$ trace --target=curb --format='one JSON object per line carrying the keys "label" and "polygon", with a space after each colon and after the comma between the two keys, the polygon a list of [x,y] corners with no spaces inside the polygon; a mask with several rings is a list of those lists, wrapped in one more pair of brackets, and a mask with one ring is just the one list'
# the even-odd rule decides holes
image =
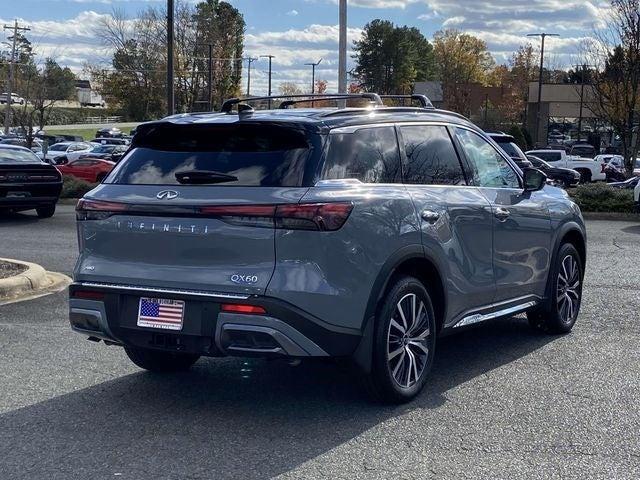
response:
{"label": "curb", "polygon": [[17,275],[0,280],[0,305],[3,301],[10,300],[14,300],[18,297],[59,290],[66,287],[72,281],[66,276],[58,273],[48,272],[38,264],[11,259],[0,258],[0,261],[5,261],[26,266],[27,270]]}
{"label": "curb", "polygon": [[583,218],[586,220],[602,220],[621,221],[625,221],[640,222],[640,215],[636,213],[607,212],[582,212]]}

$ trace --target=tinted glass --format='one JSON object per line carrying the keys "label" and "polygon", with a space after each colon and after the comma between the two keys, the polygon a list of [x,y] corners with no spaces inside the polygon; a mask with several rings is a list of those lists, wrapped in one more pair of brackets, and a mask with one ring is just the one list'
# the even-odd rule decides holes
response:
{"label": "tinted glass", "polygon": [[310,148],[304,133],[295,129],[269,125],[233,125],[173,126],[160,126],[144,132],[137,140],[137,147],[129,153],[107,179],[107,183],[170,185],[180,184],[175,174],[198,171],[218,173],[236,177],[236,180],[227,179],[215,184],[219,186],[302,186],[306,161],[309,156]]}
{"label": "tinted glass", "polygon": [[13,149],[5,148],[0,148],[0,163],[42,163],[40,159],[34,154],[30,151],[26,150]]}
{"label": "tinted glass", "polygon": [[475,185],[484,187],[501,188],[520,188],[519,178],[513,169],[491,144],[474,132],[464,129],[457,128],[456,134],[463,148],[470,165],[472,175]]}
{"label": "tinted glass", "polygon": [[51,146],[49,149],[49,151],[66,151],[68,147],[68,145],[64,144],[58,144]]}
{"label": "tinted glass", "polygon": [[407,160],[404,171],[404,182],[412,184],[439,185],[458,185],[466,183],[462,168],[447,129],[443,126],[407,126],[401,128]]}
{"label": "tinted glass", "polygon": [[548,162],[552,162],[561,160],[562,156],[561,152],[557,151],[559,152],[535,152],[535,155],[540,158]]}
{"label": "tinted glass", "polygon": [[321,174],[321,179],[357,179],[365,183],[400,183],[401,179],[399,151],[394,127],[363,128],[353,133],[337,134],[329,134],[329,146]]}
{"label": "tinted glass", "polygon": [[495,141],[507,154],[509,156],[513,158],[525,160],[527,158],[522,151],[515,143],[506,141]]}

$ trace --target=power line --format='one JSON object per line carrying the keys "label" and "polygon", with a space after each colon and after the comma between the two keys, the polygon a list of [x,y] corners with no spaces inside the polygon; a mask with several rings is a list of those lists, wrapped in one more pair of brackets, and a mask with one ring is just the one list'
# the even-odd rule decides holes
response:
{"label": "power line", "polygon": [[247,79],[247,96],[250,96],[251,82],[251,73],[252,63],[258,60],[258,58],[256,57],[247,57],[248,64]]}
{"label": "power line", "polygon": [[11,58],[7,83],[6,103],[5,112],[5,134],[9,134],[11,123],[11,118],[12,92],[14,76],[14,66],[16,59],[16,47],[17,35],[19,31],[30,31],[29,27],[20,27],[16,18],[13,26],[4,25],[3,30],[13,30]]}

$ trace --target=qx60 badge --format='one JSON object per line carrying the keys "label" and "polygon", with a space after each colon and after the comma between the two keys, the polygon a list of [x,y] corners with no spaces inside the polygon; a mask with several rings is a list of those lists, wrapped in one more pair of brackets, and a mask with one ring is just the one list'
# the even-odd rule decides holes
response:
{"label": "qx60 badge", "polygon": [[156,196],[158,199],[165,200],[171,200],[176,198],[180,195],[177,191],[173,190],[164,190],[159,192]]}

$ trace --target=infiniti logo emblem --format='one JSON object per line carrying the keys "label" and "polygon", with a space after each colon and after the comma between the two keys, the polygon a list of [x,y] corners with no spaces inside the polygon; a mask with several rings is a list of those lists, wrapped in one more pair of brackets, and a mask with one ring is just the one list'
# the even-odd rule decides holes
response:
{"label": "infiniti logo emblem", "polygon": [[159,199],[164,200],[162,199],[171,200],[177,198],[180,194],[176,191],[172,190],[165,190],[160,192],[155,196]]}

